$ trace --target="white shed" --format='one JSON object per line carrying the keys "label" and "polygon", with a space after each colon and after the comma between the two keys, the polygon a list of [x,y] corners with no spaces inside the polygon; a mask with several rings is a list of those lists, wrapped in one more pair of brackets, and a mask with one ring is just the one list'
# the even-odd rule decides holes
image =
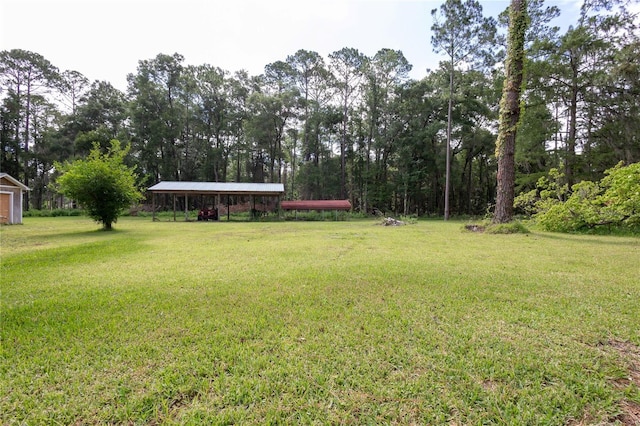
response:
{"label": "white shed", "polygon": [[0,173],[0,224],[18,224],[22,223],[23,192],[30,190],[29,188],[11,176],[6,173]]}

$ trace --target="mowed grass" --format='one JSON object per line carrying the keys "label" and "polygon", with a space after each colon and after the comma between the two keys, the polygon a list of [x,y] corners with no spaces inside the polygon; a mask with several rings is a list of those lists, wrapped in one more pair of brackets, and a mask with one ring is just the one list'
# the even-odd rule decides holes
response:
{"label": "mowed grass", "polygon": [[624,407],[640,405],[640,389],[630,377],[630,360],[615,349],[616,343],[640,345],[640,238],[565,235],[538,232],[514,235],[492,235],[463,232],[461,222],[423,221],[403,227],[377,227],[374,221],[249,223],[153,222],[148,218],[121,218],[113,232],[102,232],[87,218],[26,218],[23,226],[1,227],[2,353],[0,372],[0,418],[2,424],[316,424],[577,425],[613,423],[620,419]]}

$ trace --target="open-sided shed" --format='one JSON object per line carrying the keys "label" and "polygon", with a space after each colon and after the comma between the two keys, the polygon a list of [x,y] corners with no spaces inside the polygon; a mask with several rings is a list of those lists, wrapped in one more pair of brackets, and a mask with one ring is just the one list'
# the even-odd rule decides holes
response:
{"label": "open-sided shed", "polygon": [[29,190],[27,186],[23,184],[16,179],[6,173],[0,173],[0,223],[5,224],[18,224],[22,223],[23,193]]}
{"label": "open-sided shed", "polygon": [[277,197],[279,203],[281,195],[284,195],[284,185],[280,183],[245,183],[223,182],[193,182],[171,181],[162,181],[147,189],[153,194],[153,203],[154,218],[155,220],[155,194],[170,194],[174,195],[174,219],[175,217],[175,197],[180,196],[185,197],[185,209],[188,204],[188,196],[193,195],[208,195],[233,196],[240,195],[253,197],[258,196],[266,196]]}

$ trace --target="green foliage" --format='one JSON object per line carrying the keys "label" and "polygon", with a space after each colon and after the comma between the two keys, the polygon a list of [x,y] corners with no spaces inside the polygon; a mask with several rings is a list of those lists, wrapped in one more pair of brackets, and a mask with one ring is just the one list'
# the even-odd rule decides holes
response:
{"label": "green foliage", "polygon": [[566,184],[561,183],[565,176],[555,169],[551,170],[549,178],[543,177],[537,182],[538,189],[520,195],[515,202],[515,206],[525,213],[532,214],[544,230],[567,232],[605,227],[609,230],[613,228],[634,228],[640,225],[640,162],[625,166],[620,163],[605,172],[605,176],[600,182],[584,181],[574,184],[569,192]]}
{"label": "green foliage", "polygon": [[477,232],[491,234],[526,234],[530,233],[529,229],[520,221],[513,221],[505,223],[494,223],[491,219],[487,219],[479,222],[480,223],[472,223],[464,225],[463,230],[466,231]]}
{"label": "green foliage", "polygon": [[[553,160],[551,153],[546,149],[546,141],[552,140],[555,131],[557,131],[557,126],[551,124],[553,119],[546,105],[539,99],[530,99],[535,96],[528,93],[527,105],[523,110],[516,138],[515,164],[516,168],[516,194],[534,189],[539,178],[546,175]],[[531,106],[529,102],[537,102]],[[527,68],[527,75],[530,69]]]}
{"label": "green foliage", "polygon": [[124,163],[124,159],[130,147],[121,148],[119,140],[112,140],[111,145],[106,154],[102,153],[98,144],[95,144],[88,157],[69,163],[61,164],[57,163],[56,166],[63,174],[56,180],[60,193],[78,202],[86,211],[89,216],[98,222],[102,223],[104,229],[109,230],[125,208],[129,207],[141,199],[142,195],[136,186],[136,176],[133,168],[127,167]]}
{"label": "green foliage", "polygon": [[23,217],[50,217],[73,216],[81,216],[84,212],[80,209],[63,209],[59,208],[50,210],[44,209],[32,209],[23,212]]}
{"label": "green foliage", "polygon": [[485,232],[492,234],[526,234],[530,232],[528,228],[521,222],[517,221],[514,221],[506,223],[492,223],[486,227]]}
{"label": "green foliage", "polygon": [[610,210],[613,218],[628,226],[633,226],[640,225],[640,162],[624,167],[621,162],[613,168],[605,172],[606,176],[602,180],[602,185],[606,190],[602,198],[602,202],[605,203]]}

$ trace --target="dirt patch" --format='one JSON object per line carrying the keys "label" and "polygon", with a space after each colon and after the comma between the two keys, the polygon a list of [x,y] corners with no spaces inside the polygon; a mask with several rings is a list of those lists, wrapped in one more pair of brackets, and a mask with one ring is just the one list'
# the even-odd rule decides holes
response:
{"label": "dirt patch", "polygon": [[492,380],[487,379],[483,381],[481,385],[485,391],[491,392],[495,392],[497,391],[499,387],[498,383]]}
{"label": "dirt patch", "polygon": [[623,412],[619,417],[618,415],[618,420],[624,425],[632,426],[636,426],[640,425],[640,404],[630,401],[626,400],[622,402],[621,407]]}
{"label": "dirt patch", "polygon": [[569,421],[566,425],[567,426],[589,426],[597,424],[595,419],[590,414],[586,413],[583,418],[579,420],[575,420],[573,419]]}
{"label": "dirt patch", "polygon": [[[614,381],[614,385],[619,388],[623,389],[629,386],[634,386],[640,388],[640,346],[627,342],[616,340],[609,341],[609,346],[615,350],[626,362],[626,367],[629,373],[627,378],[618,379]],[[640,425],[640,404],[629,400],[623,400],[620,407],[622,412],[615,420],[619,421],[621,424],[630,426],[632,425],[636,426]]]}
{"label": "dirt patch", "polygon": [[627,385],[632,384],[640,388],[640,346],[631,343],[614,340],[609,342],[609,345],[617,351],[622,358],[626,361],[627,365],[626,367],[629,373],[629,377],[625,379],[618,379],[616,382],[622,385]]}

